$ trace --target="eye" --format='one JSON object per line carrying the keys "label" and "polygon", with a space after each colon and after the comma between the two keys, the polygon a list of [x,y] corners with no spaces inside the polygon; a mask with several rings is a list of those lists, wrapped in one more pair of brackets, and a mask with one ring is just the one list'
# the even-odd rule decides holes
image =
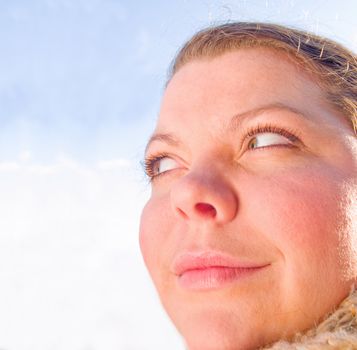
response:
{"label": "eye", "polygon": [[178,166],[177,162],[171,158],[167,157],[162,157],[162,158],[157,160],[156,162],[156,166],[155,170],[157,174],[160,174],[173,169],[177,168]]}
{"label": "eye", "polygon": [[159,176],[171,170],[178,168],[180,166],[177,161],[170,157],[166,155],[157,155],[159,156],[148,157],[145,161],[145,171],[147,175],[151,180],[158,176]]}
{"label": "eye", "polygon": [[291,144],[291,142],[285,137],[275,133],[262,133],[257,135],[250,140],[248,144],[248,149],[253,149],[265,147],[274,145],[285,144]]}
{"label": "eye", "polygon": [[276,127],[267,125],[269,126],[260,127],[260,126],[248,132],[249,139],[247,148],[250,150],[274,146],[278,146],[287,147],[292,146],[299,139],[291,133],[283,129]]}

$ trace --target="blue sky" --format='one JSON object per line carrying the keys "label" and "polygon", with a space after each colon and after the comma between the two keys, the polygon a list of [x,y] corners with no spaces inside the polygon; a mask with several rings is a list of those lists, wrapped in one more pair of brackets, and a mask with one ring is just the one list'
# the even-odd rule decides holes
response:
{"label": "blue sky", "polygon": [[149,195],[149,187],[144,180],[139,164],[148,137],[153,129],[169,64],[178,47],[195,31],[207,25],[232,20],[271,21],[298,27],[329,36],[357,51],[356,0],[237,0],[233,1],[209,0],[132,1],[105,0],[5,0],[0,2],[0,277],[2,284],[0,292],[0,348],[10,350],[72,349],[76,350],[183,349],[183,344],[163,312],[140,257],[137,236],[140,211]]}
{"label": "blue sky", "polygon": [[132,157],[133,143],[141,147],[147,132],[142,133],[140,126],[147,126],[156,115],[167,67],[178,47],[193,31],[211,23],[232,19],[277,21],[284,24],[290,24],[331,35],[352,46],[356,46],[355,14],[357,5],[355,1],[318,0],[313,2],[288,0],[193,1],[181,0],[169,1],[67,0],[17,0],[0,2],[0,72],[0,121],[1,125],[0,159],[5,160],[14,157],[27,148],[38,161],[49,161],[62,151],[89,162],[101,157]]}

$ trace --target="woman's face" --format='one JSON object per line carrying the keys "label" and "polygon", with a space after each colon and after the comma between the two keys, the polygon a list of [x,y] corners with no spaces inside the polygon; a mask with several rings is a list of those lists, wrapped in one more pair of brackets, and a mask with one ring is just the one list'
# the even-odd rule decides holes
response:
{"label": "woman's face", "polygon": [[191,350],[214,349],[252,349],[311,327],[348,295],[357,275],[357,235],[355,206],[357,195],[357,142],[351,126],[324,99],[322,90],[290,60],[281,54],[268,49],[241,49],[215,58],[198,60],[187,64],[176,73],[166,89],[156,130],[147,147],[146,171],[152,176],[152,196],[143,210],[140,233],[140,243],[145,262],[166,310]]}

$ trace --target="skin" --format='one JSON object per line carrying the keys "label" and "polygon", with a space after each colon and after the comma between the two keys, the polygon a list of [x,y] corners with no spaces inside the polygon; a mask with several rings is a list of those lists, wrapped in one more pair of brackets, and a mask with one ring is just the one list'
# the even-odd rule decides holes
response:
{"label": "skin", "polygon": [[[152,179],[152,194],[142,213],[140,232],[140,244],[143,256],[164,307],[191,350],[254,349],[280,339],[288,339],[295,333],[312,327],[343,300],[356,282],[357,270],[357,230],[352,218],[357,216],[353,205],[357,198],[357,141],[351,126],[342,115],[331,107],[313,78],[303,71],[288,57],[271,49],[253,48],[229,52],[217,57],[192,61],[180,69],[169,83],[164,95],[155,134],[170,134],[171,138],[156,136],[148,145],[146,155],[149,159],[165,152],[166,158],[154,164],[162,173]],[[182,287],[171,267],[175,258],[184,251],[212,250],[259,263],[265,263],[269,266],[257,274],[220,287],[207,290],[190,290]],[[263,132],[248,136],[248,129],[267,124],[286,129],[299,138],[293,141],[274,133],[268,143]],[[248,148],[255,141],[266,147]]]}

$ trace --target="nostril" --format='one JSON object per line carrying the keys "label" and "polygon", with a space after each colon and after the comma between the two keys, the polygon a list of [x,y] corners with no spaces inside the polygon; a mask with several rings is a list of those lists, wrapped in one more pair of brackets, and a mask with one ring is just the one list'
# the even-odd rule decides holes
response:
{"label": "nostril", "polygon": [[206,203],[197,203],[195,206],[196,211],[203,215],[208,216],[213,218],[216,216],[217,212],[215,208],[210,204]]}

